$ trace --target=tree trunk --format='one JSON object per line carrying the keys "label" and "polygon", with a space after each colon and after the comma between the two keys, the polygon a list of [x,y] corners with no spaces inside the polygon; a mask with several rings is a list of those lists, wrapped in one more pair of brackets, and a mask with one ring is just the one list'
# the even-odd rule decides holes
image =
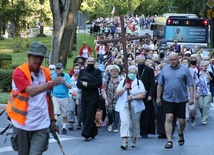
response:
{"label": "tree trunk", "polygon": [[[53,34],[51,50],[49,63],[51,64],[55,64],[59,62],[63,63],[63,64],[66,68],[67,61],[68,55],[69,57],[69,52],[72,46],[72,42],[73,42],[72,37],[75,30],[76,25],[74,23],[74,17],[77,13],[79,9],[82,2],[82,0],[76,0],[72,1],[68,0],[50,0],[50,3],[53,16]],[[63,6],[63,11],[62,9]]]}
{"label": "tree trunk", "polygon": [[40,13],[40,31],[39,35],[40,37],[44,37],[45,36],[44,33],[44,5],[40,3],[41,8]]}
{"label": "tree trunk", "polygon": [[63,14],[60,14],[59,0],[50,0],[50,4],[52,13],[53,15],[53,32],[52,43],[50,55],[49,64],[55,64],[59,62],[60,62],[60,53],[62,42],[62,37],[64,33],[65,27],[67,23],[67,19],[70,3],[70,1],[66,1],[66,3],[64,3],[64,10]]}
{"label": "tree trunk", "polygon": [[60,50],[61,51],[60,56],[60,62],[62,62],[65,67],[67,63],[67,58],[68,58],[71,47],[71,43],[73,32],[74,34],[75,26],[73,20],[74,22],[74,15],[73,13],[69,11],[69,13],[67,21],[67,25],[66,25],[62,40],[62,44],[63,43]]}

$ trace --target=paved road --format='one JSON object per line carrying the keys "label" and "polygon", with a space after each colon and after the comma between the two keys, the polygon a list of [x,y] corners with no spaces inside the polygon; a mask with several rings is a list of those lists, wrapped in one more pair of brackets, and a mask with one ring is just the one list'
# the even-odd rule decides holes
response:
{"label": "paved road", "polygon": [[[199,112],[197,117],[196,124],[193,128],[190,122],[188,122],[185,132],[185,142],[184,146],[179,146],[177,142],[178,141],[177,128],[173,138],[174,146],[173,148],[168,150],[164,148],[165,142],[166,144],[166,139],[158,139],[156,135],[151,135],[147,138],[139,138],[137,142],[137,148],[130,148],[124,151],[120,149],[121,140],[118,133],[110,133],[107,131],[107,127],[103,127],[99,128],[99,134],[94,140],[87,142],[80,136],[81,131],[76,130],[72,131],[68,131],[67,135],[60,135],[64,149],[66,155],[131,155],[129,154],[138,155],[199,155],[212,155],[214,150],[214,139],[213,141],[214,133],[214,110],[210,110],[210,116],[208,121],[208,125],[201,125],[199,114]],[[5,155],[12,155],[16,154],[12,149],[10,145],[10,135],[8,136],[8,140],[4,143],[5,138],[5,134],[0,136],[0,154]],[[50,138],[49,150],[45,152],[44,155],[61,155],[60,150],[56,142],[53,138]],[[4,113],[0,118],[0,130],[1,132],[8,122]],[[61,127],[61,123],[59,126]]]}

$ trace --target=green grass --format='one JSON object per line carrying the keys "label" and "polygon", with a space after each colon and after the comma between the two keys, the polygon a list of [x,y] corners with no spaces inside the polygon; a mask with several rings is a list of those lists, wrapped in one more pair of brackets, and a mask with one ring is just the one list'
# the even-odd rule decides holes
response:
{"label": "green grass", "polygon": [[[12,66],[18,66],[23,63],[27,61],[27,52],[29,48],[30,47],[26,47],[26,44],[29,43],[37,41],[44,43],[47,47],[49,52],[51,48],[51,37],[38,37],[40,38],[27,39],[29,40],[23,39],[19,40],[15,39],[9,39],[1,40],[0,43],[0,53],[7,54],[12,56]],[[93,51],[94,51],[94,38],[90,37],[89,38],[89,34],[80,34],[80,38],[76,40],[78,41],[79,39],[79,44],[80,48],[82,46],[84,41],[85,41],[91,46]],[[65,72],[68,73],[70,69],[71,69],[73,65],[73,61],[76,56],[77,56],[78,52],[77,50],[71,52],[73,56],[68,58],[68,59],[66,67]],[[9,97],[9,93],[7,92],[0,92],[0,103],[6,103]],[[20,52],[14,53],[13,51],[14,47],[16,44],[16,42],[21,42],[21,48]],[[48,67],[48,64],[46,59],[43,63],[44,66]],[[78,46],[76,45],[75,45],[76,47]]]}

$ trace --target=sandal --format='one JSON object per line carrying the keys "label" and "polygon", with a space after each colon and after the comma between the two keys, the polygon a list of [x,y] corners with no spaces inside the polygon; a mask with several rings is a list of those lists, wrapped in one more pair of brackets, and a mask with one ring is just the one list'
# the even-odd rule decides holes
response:
{"label": "sandal", "polygon": [[180,138],[178,142],[179,145],[184,145],[185,141],[184,139],[184,135],[180,133],[180,130],[178,133],[179,138]]}
{"label": "sandal", "polygon": [[172,148],[173,146],[173,142],[172,141],[168,141],[165,146],[166,149]]}

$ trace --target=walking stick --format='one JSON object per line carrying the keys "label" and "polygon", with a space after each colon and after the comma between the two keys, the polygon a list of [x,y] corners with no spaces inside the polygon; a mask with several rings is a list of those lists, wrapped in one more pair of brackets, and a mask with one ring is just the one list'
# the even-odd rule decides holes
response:
{"label": "walking stick", "polygon": [[61,151],[63,155],[65,155],[65,153],[63,149],[62,142],[61,144],[60,138],[57,132],[56,132],[54,133],[53,134],[53,135],[56,140]]}

